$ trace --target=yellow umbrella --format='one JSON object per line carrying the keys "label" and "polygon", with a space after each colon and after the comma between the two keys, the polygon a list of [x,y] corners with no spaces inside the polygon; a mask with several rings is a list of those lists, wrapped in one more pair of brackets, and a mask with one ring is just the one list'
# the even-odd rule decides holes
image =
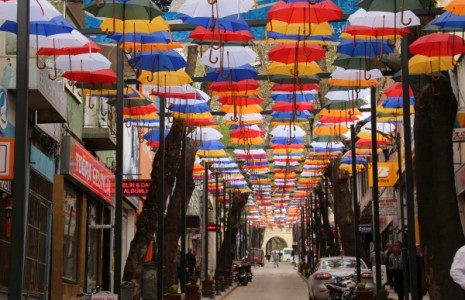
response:
{"label": "yellow umbrella", "polygon": [[[376,111],[381,113],[392,114],[403,115],[403,108],[387,108],[380,106],[378,106],[376,110]],[[413,114],[414,112],[414,106],[412,105],[410,105],[410,114]]]}
{"label": "yellow umbrella", "polygon": [[[371,140],[371,134],[373,134],[369,131],[364,131],[357,133],[357,137],[361,138],[359,139],[364,139]],[[376,138],[378,142],[381,141],[391,141],[386,136],[380,133],[377,133],[377,137]]]}
{"label": "yellow umbrella", "polygon": [[338,117],[345,116],[343,117],[355,116],[359,116],[362,114],[361,113],[357,108],[341,109],[342,110],[337,109],[333,109],[329,110],[325,108],[321,109],[319,114],[322,116]]}
{"label": "yellow umbrella", "polygon": [[241,106],[227,105],[223,105],[220,109],[220,111],[227,113],[231,113],[244,114],[255,113],[259,113],[263,111],[263,109],[260,105],[256,104],[252,104],[254,105]]}
{"label": "yellow umbrella", "polygon": [[259,91],[257,90],[248,90],[244,91],[212,91],[212,96],[222,96],[220,97],[227,96],[255,96],[259,95]]}
{"label": "yellow umbrella", "polygon": [[202,156],[214,157],[218,157],[227,156],[227,153],[222,149],[218,150],[199,150],[197,151],[197,155]]}
{"label": "yellow umbrella", "polygon": [[[340,170],[345,170],[350,174],[352,174],[352,165],[350,164],[341,164],[339,167]],[[356,164],[356,172],[359,173],[365,170],[365,166],[363,165],[358,164],[357,166]]]}
{"label": "yellow umbrella", "polygon": [[259,137],[254,137],[256,138],[245,138],[247,139],[239,138],[230,138],[230,142],[231,144],[240,145],[260,145],[265,143],[265,141],[263,138]]}
{"label": "yellow umbrella", "polygon": [[453,57],[449,56],[425,56],[417,54],[410,58],[408,63],[409,67],[409,74],[430,74],[437,73],[442,71],[446,71],[454,67],[457,63]]}
{"label": "yellow umbrella", "polygon": [[357,87],[367,87],[376,86],[380,83],[375,79],[365,80],[366,79],[353,80],[337,79],[333,79],[333,78],[328,80],[328,85],[333,86]]}
{"label": "yellow umbrella", "polygon": [[296,64],[298,71],[298,75],[307,75],[311,76],[322,72],[321,67],[315,62],[313,61],[308,63],[308,62],[293,64],[286,64],[278,62],[273,62],[269,65],[268,70],[270,73],[275,74],[288,75],[293,76],[297,74],[295,74]]}
{"label": "yellow umbrella", "polygon": [[152,72],[144,70],[143,69],[138,79],[140,83],[149,85],[158,86],[179,86],[193,82],[192,78],[191,78],[184,70],[180,69],[176,71],[168,71]]}
{"label": "yellow umbrella", "polygon": [[308,35],[312,36],[329,35],[333,35],[333,30],[331,26],[328,22],[316,23],[288,23],[283,21],[277,20],[272,20],[266,24],[266,31],[270,31],[277,32],[282,34],[295,35]]}
{"label": "yellow umbrella", "polygon": [[321,135],[339,135],[347,133],[349,130],[346,125],[342,126],[339,122],[338,124],[320,125],[314,127],[313,132],[314,134]]}
{"label": "yellow umbrella", "polygon": [[130,33],[134,32],[139,33],[151,33],[159,31],[170,31],[170,26],[160,15],[150,21],[146,20],[122,20],[110,18],[105,18],[100,25],[100,29],[103,31],[108,31],[122,33]]}
{"label": "yellow umbrella", "polygon": [[445,5],[443,9],[457,15],[465,15],[465,2],[462,0],[452,0],[446,6]]}
{"label": "yellow umbrella", "polygon": [[210,112],[198,113],[186,113],[176,112],[172,112],[172,114],[174,118],[187,119],[208,119],[213,118]]}
{"label": "yellow umbrella", "polygon": [[303,153],[304,151],[304,149],[300,148],[295,149],[291,148],[285,148],[287,149],[281,148],[277,148],[279,149],[274,149],[272,150],[272,154],[284,154],[299,153]]}
{"label": "yellow umbrella", "polygon": [[[358,34],[354,35],[349,33],[344,32],[339,35],[339,38],[347,40],[351,40],[355,38],[357,39],[364,40],[373,40],[374,36],[372,35],[362,35]],[[401,37],[400,35],[392,35],[394,34],[390,35],[377,36],[377,38],[382,38],[386,40],[392,40],[397,39]]]}
{"label": "yellow umbrella", "polygon": [[[282,120],[278,121],[274,121],[270,122],[271,127],[272,126],[285,125],[289,125],[289,120]],[[308,124],[308,121],[306,120],[295,120],[293,123],[293,124],[298,125],[303,125]]]}

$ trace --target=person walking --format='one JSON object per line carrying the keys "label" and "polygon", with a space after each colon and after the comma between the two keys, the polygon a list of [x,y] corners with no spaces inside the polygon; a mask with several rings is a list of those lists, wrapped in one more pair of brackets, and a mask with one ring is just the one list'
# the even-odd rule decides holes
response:
{"label": "person walking", "polygon": [[457,283],[464,291],[465,289],[465,246],[462,246],[462,247],[458,249],[454,257],[451,267],[450,271],[450,275],[455,283]]}
{"label": "person walking", "polygon": [[[389,242],[386,246],[386,249],[384,253],[385,263],[385,265],[389,266],[389,258],[393,253],[393,248],[391,244]],[[386,268],[387,284],[392,288],[394,288],[394,283],[393,276],[392,272],[389,267]]]}
{"label": "person walking", "polygon": [[189,277],[195,276],[196,260],[196,258],[194,254],[193,255],[193,251],[190,247],[188,250],[188,252],[186,255],[187,264],[188,274]]}
{"label": "person walking", "polygon": [[393,254],[389,258],[389,268],[392,272],[394,280],[394,288],[398,296],[399,300],[404,300],[404,292],[403,269],[403,258],[401,248],[403,243],[399,242],[396,242],[393,247]]}
{"label": "person walking", "polygon": [[279,254],[275,251],[272,252],[273,267],[275,268],[279,268]]}

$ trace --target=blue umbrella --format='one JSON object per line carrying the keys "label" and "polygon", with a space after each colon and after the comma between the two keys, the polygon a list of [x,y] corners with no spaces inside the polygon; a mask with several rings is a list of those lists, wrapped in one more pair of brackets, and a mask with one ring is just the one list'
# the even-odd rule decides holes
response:
{"label": "blue umbrella", "polygon": [[226,147],[225,145],[218,140],[208,140],[206,141],[202,141],[198,147],[199,150],[216,150],[225,149]]}
{"label": "blue umbrella", "polygon": [[185,23],[189,23],[207,28],[211,28],[213,24],[214,29],[221,29],[231,31],[247,30],[250,31],[250,27],[243,18],[239,15],[231,15],[224,17],[220,18],[216,18],[206,17],[191,17],[181,13],[178,13],[178,17]]}
{"label": "blue umbrella", "polygon": [[[352,164],[352,158],[350,157],[345,157],[341,159],[341,164]],[[367,162],[365,158],[361,157],[356,157],[356,164],[367,164]]]}
{"label": "blue umbrella", "polygon": [[390,44],[387,40],[344,40],[337,46],[337,52],[339,53],[346,54],[350,56],[373,57],[391,53],[394,51],[395,46]]}
{"label": "blue umbrella", "polygon": [[[285,112],[273,111],[271,114],[272,118],[290,120],[293,116],[293,112]],[[295,118],[297,120],[305,120],[309,119],[312,115],[309,111],[305,110],[297,112],[294,112]]]}
{"label": "blue umbrella", "polygon": [[454,14],[448,11],[446,11],[434,20],[431,24],[439,27],[442,29],[455,29],[459,30],[461,29],[465,29],[465,16],[459,15]]}
{"label": "blue umbrella", "polygon": [[200,103],[198,104],[174,104],[170,105],[169,109],[173,112],[177,112],[187,114],[200,114],[206,112],[210,112],[211,110],[208,104],[204,103]]}
{"label": "blue umbrella", "polygon": [[301,93],[297,92],[294,98],[293,94],[288,93],[286,94],[272,94],[272,99],[276,101],[293,102],[294,100],[298,102],[307,102],[315,99],[314,95],[310,93],[306,93],[302,94]]}
{"label": "blue umbrella", "polygon": [[[403,107],[403,101],[402,97],[389,97],[385,99],[382,104],[382,107],[387,108],[399,108]],[[415,99],[414,97],[410,97],[409,99],[410,105],[414,105],[415,101]]]}
{"label": "blue umbrella", "polygon": [[[47,21],[34,21],[30,22],[30,34],[32,35],[49,36],[57,34],[70,33],[75,29],[74,26],[61,16],[57,16]],[[0,26],[0,31],[10,32],[16,34],[17,34],[17,23],[13,21],[7,20]]]}
{"label": "blue umbrella", "polygon": [[151,33],[139,33],[129,32],[124,34],[116,32],[112,35],[109,35],[108,37],[118,42],[135,43],[145,44],[152,43],[168,43],[172,41],[169,31],[158,31]]}
{"label": "blue umbrella", "polygon": [[221,73],[219,68],[211,69],[206,73],[205,78],[206,80],[218,82],[229,81],[235,81],[235,82],[248,79],[253,79],[258,75],[258,71],[255,68],[248,64],[233,68],[223,68]]}
{"label": "blue umbrella", "polygon": [[[275,144],[286,144],[289,142],[289,138],[287,137],[273,137],[271,140],[272,143]],[[304,138],[302,137],[296,137],[292,139],[292,144],[300,144],[304,143]]]}
{"label": "blue umbrella", "polygon": [[184,58],[181,54],[174,50],[170,50],[166,51],[148,51],[137,53],[135,57],[131,58],[129,62],[136,69],[140,69],[149,71],[153,72],[164,71],[175,71],[180,69],[186,67],[187,64]]}

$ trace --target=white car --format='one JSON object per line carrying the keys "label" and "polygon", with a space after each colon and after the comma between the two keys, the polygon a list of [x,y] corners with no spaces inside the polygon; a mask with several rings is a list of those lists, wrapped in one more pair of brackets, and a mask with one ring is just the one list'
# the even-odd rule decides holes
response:
{"label": "white car", "polygon": [[[329,292],[324,284],[328,282],[335,276],[344,277],[355,273],[356,269],[356,258],[347,256],[340,256],[336,257],[329,257],[321,258],[315,268],[315,270],[308,279],[309,283],[309,300],[324,300],[328,299]],[[373,281],[373,273],[367,266],[363,260],[360,260],[361,276],[362,282],[366,282],[366,289],[375,291],[375,287]]]}

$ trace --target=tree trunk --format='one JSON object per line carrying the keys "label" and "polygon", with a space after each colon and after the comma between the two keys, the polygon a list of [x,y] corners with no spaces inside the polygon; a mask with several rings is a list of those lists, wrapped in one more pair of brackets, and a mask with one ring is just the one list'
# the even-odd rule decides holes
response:
{"label": "tree trunk", "polygon": [[433,81],[435,90],[439,90],[441,94],[437,95],[432,94],[431,77],[421,82],[410,83],[416,97],[414,130],[415,142],[415,165],[416,193],[418,204],[418,215],[420,227],[421,242],[424,252],[426,281],[431,300],[444,299],[458,299],[458,295],[463,295],[461,288],[453,282],[449,274],[450,267],[456,250],[465,243],[460,220],[456,193],[453,161],[452,130],[457,111],[457,102],[448,80]]}
{"label": "tree trunk", "polygon": [[[165,221],[164,248],[164,260],[165,264],[164,275],[164,290],[166,290],[173,284],[177,284],[177,267],[175,261],[176,255],[178,254],[176,250],[180,236],[181,224],[180,220],[181,216],[181,201],[186,201],[186,209],[195,186],[192,175],[197,147],[196,143],[192,141],[187,143],[186,154],[186,159],[185,170],[186,178],[184,178],[184,173],[181,167],[176,175],[176,186],[174,192],[169,201],[167,213],[165,217],[166,223]],[[185,186],[185,196],[184,193],[184,184]]]}
{"label": "tree trunk", "polygon": [[320,217],[321,217],[323,223],[322,225],[323,231],[321,235],[320,246],[320,254],[322,257],[334,255],[333,251],[335,247],[334,239],[330,229],[330,226],[328,213],[329,201],[328,201],[325,189],[321,184],[319,189],[316,190],[319,200]]}
{"label": "tree trunk", "polygon": [[[220,263],[215,271],[215,276],[223,276],[228,275],[231,269],[233,257],[234,257],[234,250],[236,247],[236,236],[239,230],[241,217],[242,212],[248,199],[249,193],[240,193],[240,191],[234,191],[232,195],[232,206],[228,209],[227,228],[225,232],[225,236],[220,246],[219,254],[217,258],[219,261],[226,262],[225,265]],[[231,237],[230,244],[228,241],[228,237]]]}
{"label": "tree trunk", "polygon": [[354,234],[355,230],[354,215],[350,190],[349,187],[349,172],[340,169],[337,173],[335,188],[333,191],[335,202],[337,198],[337,208],[335,217],[339,230],[339,235],[341,240],[342,248],[344,252],[344,255],[355,256],[355,238]]}
{"label": "tree trunk", "polygon": [[[143,271],[144,262],[150,242],[151,242],[158,227],[158,210],[165,208],[160,208],[157,199],[159,192],[159,178],[158,173],[160,161],[159,152],[157,152],[153,161],[151,176],[151,183],[140,215],[136,224],[137,230],[131,244],[125,266],[123,276],[123,281],[131,281],[134,285],[133,300],[140,299],[140,282]],[[179,168],[180,161],[179,156],[182,137],[184,126],[184,121],[175,119],[168,135],[165,141],[165,189],[164,201],[166,201],[167,197],[171,192],[173,187],[175,177]]]}

